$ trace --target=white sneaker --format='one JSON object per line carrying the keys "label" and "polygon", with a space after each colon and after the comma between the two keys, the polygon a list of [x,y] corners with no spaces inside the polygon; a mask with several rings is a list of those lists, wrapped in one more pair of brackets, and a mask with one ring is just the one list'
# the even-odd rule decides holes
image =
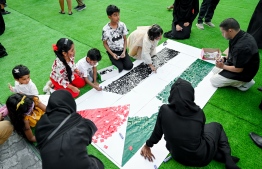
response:
{"label": "white sneaker", "polygon": [[198,29],[204,30],[204,25],[200,23],[199,24],[197,23],[196,25]]}
{"label": "white sneaker", "polygon": [[239,87],[237,87],[238,89],[242,91],[246,91],[250,88],[255,84],[255,81],[252,79],[251,81],[244,84]]}
{"label": "white sneaker", "polygon": [[210,27],[215,27],[215,25],[211,22],[204,22],[204,24]]}

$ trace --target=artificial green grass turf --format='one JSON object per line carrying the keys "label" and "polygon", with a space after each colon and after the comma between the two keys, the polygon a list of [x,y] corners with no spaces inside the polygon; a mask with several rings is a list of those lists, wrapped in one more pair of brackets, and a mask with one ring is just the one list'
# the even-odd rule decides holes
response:
{"label": "artificial green grass turf", "polygon": [[[136,29],[136,26],[159,24],[166,31],[171,30],[172,11],[167,11],[166,7],[170,5],[173,1],[168,2],[155,0],[149,1],[130,0],[128,1],[121,0],[85,1],[88,8],[80,12],[73,10],[74,14],[72,16],[59,14],[59,6],[58,1],[48,0],[43,1],[39,0],[8,0],[6,10],[13,12],[4,16],[6,24],[6,32],[0,37],[0,41],[6,48],[9,55],[0,59],[1,70],[0,97],[0,102],[5,102],[6,98],[11,94],[7,87],[7,83],[14,83],[11,72],[11,69],[18,64],[23,64],[29,67],[31,71],[31,77],[37,86],[40,93],[42,93],[42,89],[49,77],[51,66],[55,57],[51,47],[60,37],[68,37],[74,41],[76,49],[76,62],[84,56],[90,48],[96,47],[102,52],[103,58],[98,67],[100,69],[111,65],[101,41],[102,27],[109,21],[105,12],[107,5],[114,4],[118,6],[121,10],[121,19],[127,26],[130,32]],[[205,106],[204,111],[208,122],[215,121],[222,123],[229,138],[233,154],[241,158],[239,166],[243,168],[262,168],[262,162],[257,159],[261,159],[261,150],[254,145],[248,135],[249,132],[254,131],[262,135],[262,123],[261,118],[262,114],[258,107],[262,94],[255,89],[262,84],[261,72],[260,70],[255,78],[256,83],[248,92],[241,92],[233,88],[226,88],[218,89],[217,91]],[[224,19],[230,17],[236,18],[239,22],[243,30],[246,30],[253,11],[259,1],[241,0],[243,1],[228,0],[219,2],[212,21],[216,26],[216,28],[205,27],[203,31],[197,29],[194,22],[192,28],[191,39],[178,41],[198,48],[209,47],[220,48],[222,51],[226,49],[229,42],[222,37],[218,25]],[[88,146],[89,153],[96,155],[103,161],[107,168],[118,168],[92,146]],[[173,168],[191,168],[185,167],[172,160],[165,164],[162,164],[160,168],[166,169]],[[223,164],[215,162],[211,162],[206,168],[224,168]],[[91,88],[90,87],[81,88],[81,95]],[[77,5],[73,0],[73,7]],[[164,37],[161,42],[166,40]]]}

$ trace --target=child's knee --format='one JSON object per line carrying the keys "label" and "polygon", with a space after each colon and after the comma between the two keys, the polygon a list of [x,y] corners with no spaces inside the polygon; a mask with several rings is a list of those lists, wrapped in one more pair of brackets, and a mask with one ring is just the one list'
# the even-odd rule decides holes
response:
{"label": "child's knee", "polygon": [[125,66],[125,70],[131,70],[133,67],[133,63],[131,62],[132,63]]}

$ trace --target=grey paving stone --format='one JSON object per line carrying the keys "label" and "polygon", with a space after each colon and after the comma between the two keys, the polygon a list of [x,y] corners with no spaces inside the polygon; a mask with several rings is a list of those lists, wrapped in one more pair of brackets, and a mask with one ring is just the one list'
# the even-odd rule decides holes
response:
{"label": "grey paving stone", "polygon": [[21,137],[19,136],[14,132],[6,142],[2,145],[0,145],[0,169],[41,169],[42,167],[42,163],[39,155],[36,149]]}

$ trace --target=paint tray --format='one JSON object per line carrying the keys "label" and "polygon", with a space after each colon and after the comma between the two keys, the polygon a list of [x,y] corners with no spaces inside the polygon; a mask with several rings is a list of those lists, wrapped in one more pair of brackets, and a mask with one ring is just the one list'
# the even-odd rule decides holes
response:
{"label": "paint tray", "polygon": [[202,48],[201,57],[202,59],[207,60],[215,60],[217,58],[221,57],[221,50],[218,48]]}

